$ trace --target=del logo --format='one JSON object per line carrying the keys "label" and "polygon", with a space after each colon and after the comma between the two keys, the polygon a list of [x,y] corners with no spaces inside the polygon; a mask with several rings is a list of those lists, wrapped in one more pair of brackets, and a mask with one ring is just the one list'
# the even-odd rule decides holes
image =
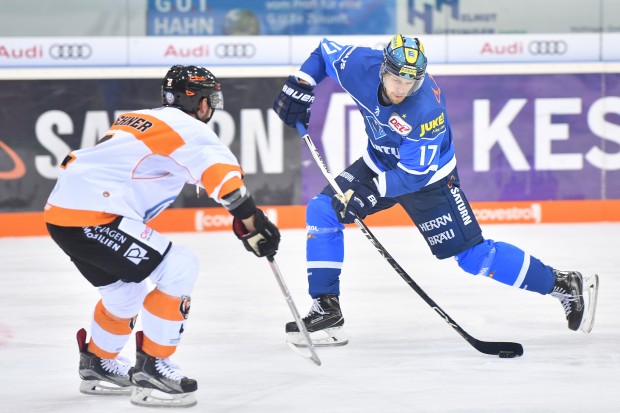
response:
{"label": "del logo", "polygon": [[405,122],[402,118],[395,113],[393,113],[389,119],[388,122],[391,128],[396,132],[402,136],[407,136],[411,132],[412,128],[409,124]]}

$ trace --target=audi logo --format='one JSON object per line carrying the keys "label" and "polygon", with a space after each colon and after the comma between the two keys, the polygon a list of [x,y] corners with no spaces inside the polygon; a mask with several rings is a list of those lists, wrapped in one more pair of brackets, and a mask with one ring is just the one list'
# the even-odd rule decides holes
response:
{"label": "audi logo", "polygon": [[256,53],[256,47],[252,44],[242,44],[240,43],[236,44],[230,43],[232,44],[218,44],[215,48],[215,53],[218,57],[223,58],[249,58],[253,57]]}
{"label": "audi logo", "polygon": [[49,53],[52,59],[87,59],[91,57],[92,53],[92,47],[88,44],[52,44],[49,49]]}
{"label": "audi logo", "polygon": [[533,41],[529,43],[528,48],[529,52],[533,55],[563,55],[567,52],[568,46],[566,42],[561,40],[541,40],[539,41]]}

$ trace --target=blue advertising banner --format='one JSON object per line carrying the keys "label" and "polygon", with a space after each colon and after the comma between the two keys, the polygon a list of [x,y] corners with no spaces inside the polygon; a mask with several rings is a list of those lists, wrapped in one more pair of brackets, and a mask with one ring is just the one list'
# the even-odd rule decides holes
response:
{"label": "blue advertising banner", "polygon": [[[473,201],[620,199],[620,74],[551,74],[544,75],[438,76],[434,78],[446,95],[449,120],[453,129],[460,177],[469,199]],[[352,100],[329,78],[317,87],[309,131],[332,173],[336,175],[346,166],[361,155],[366,145],[363,121]],[[303,153],[303,172],[304,203],[321,190],[325,183],[308,153]]]}
{"label": "blue advertising banner", "polygon": [[396,27],[395,12],[395,0],[267,0],[263,1],[247,0],[236,0],[232,6],[230,0],[148,0],[147,13],[147,36],[195,36],[228,35],[309,35],[313,34],[328,35],[351,34],[389,34],[394,32]]}

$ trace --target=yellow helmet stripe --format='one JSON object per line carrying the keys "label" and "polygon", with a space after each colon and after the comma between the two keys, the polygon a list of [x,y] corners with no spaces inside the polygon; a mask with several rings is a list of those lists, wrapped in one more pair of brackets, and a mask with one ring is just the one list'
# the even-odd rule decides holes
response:
{"label": "yellow helmet stripe", "polygon": [[404,53],[407,63],[414,64],[414,66],[419,56],[418,50],[410,48],[405,48]]}
{"label": "yellow helmet stripe", "polygon": [[393,50],[399,47],[402,47],[404,43],[402,35],[401,36],[400,34],[393,37],[391,43],[391,47]]}

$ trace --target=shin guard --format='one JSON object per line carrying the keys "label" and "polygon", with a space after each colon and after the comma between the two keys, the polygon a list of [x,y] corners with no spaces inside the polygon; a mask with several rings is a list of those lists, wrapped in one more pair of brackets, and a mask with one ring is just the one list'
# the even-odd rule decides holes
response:
{"label": "shin guard", "polygon": [[102,299],[96,305],[91,325],[91,340],[88,346],[88,351],[101,358],[112,359],[118,355],[127,342],[135,325],[136,317],[128,318],[117,317],[105,308]]}
{"label": "shin guard", "polygon": [[546,294],[553,288],[554,278],[552,269],[536,258],[531,256],[520,249],[508,243],[487,240],[477,245],[456,256],[459,266],[465,271],[471,274],[486,276],[500,282],[514,287]]}
{"label": "shin guard", "polygon": [[142,322],[144,330],[144,342],[143,347],[145,352],[151,356],[159,358],[166,358],[172,355],[175,351],[185,327],[185,323],[188,316],[191,301],[189,296],[176,297],[167,294],[156,288],[148,294],[144,302],[142,318]]}
{"label": "shin guard", "polygon": [[307,234],[306,251],[309,293],[314,298],[324,294],[332,294],[339,295],[339,278],[344,257],[344,238],[343,233],[344,225],[338,222],[329,197],[322,193],[309,202],[306,211]]}

